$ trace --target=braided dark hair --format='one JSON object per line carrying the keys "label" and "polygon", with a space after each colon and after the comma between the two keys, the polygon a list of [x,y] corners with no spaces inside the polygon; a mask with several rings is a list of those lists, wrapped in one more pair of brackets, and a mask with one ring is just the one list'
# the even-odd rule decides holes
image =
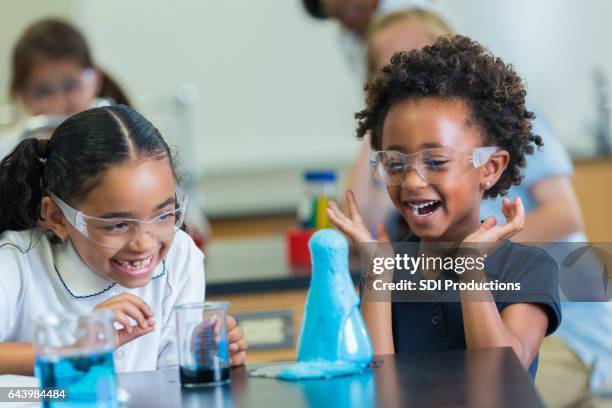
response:
{"label": "braided dark hair", "polygon": [[40,219],[41,199],[50,190],[66,202],[77,202],[85,197],[89,191],[95,187],[107,169],[133,159],[149,158],[169,161],[175,176],[178,180],[174,162],[170,149],[154,125],[133,109],[124,104],[87,110],[70,117],[59,126],[47,142],[32,138],[24,140],[7,156],[0,163],[0,233],[9,230],[23,230],[36,227]]}

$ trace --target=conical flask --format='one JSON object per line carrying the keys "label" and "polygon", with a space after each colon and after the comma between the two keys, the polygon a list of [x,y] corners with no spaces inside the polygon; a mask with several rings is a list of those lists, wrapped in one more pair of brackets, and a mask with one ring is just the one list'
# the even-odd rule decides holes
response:
{"label": "conical flask", "polygon": [[301,333],[297,351],[298,362],[319,361],[338,361],[354,363],[363,367],[367,366],[372,360],[373,350],[369,336],[359,308],[359,300],[349,273],[348,258],[348,242],[339,232],[329,229],[323,229],[314,234],[310,239],[309,244],[312,260],[312,274],[310,288],[307,296]]}

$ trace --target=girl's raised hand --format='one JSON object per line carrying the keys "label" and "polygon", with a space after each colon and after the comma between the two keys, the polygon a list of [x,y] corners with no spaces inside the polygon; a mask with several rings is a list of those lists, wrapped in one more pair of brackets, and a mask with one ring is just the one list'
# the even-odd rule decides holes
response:
{"label": "girl's raised hand", "polygon": [[490,243],[499,242],[508,239],[523,229],[525,218],[525,211],[520,197],[516,197],[513,203],[505,197],[502,201],[502,211],[506,219],[506,223],[502,225],[497,225],[495,217],[491,216],[481,223],[480,228],[468,236],[463,242],[466,243]]}
{"label": "girl's raised hand", "polygon": [[[153,318],[153,312],[149,306],[140,298],[134,295],[124,292],[124,293],[114,296],[95,306],[93,310],[111,310],[113,314],[113,321],[124,327],[115,330],[116,336],[116,345],[119,347],[128,342],[151,332],[155,329],[155,322]],[[133,326],[128,318],[133,319],[137,324]]]}
{"label": "girl's raised hand", "polygon": [[[378,242],[373,237],[368,228],[365,224],[359,212],[356,202],[354,194],[351,190],[347,190],[346,194],[346,198],[348,210],[348,216],[341,211],[335,202],[330,202],[329,206],[326,210],[331,222],[335,226],[349,238],[358,250],[364,255],[362,244],[370,242]],[[378,241],[390,241],[383,225],[377,226]]]}
{"label": "girl's raised hand", "polygon": [[348,216],[341,211],[335,202],[331,201],[329,202],[329,206],[326,210],[331,222],[341,231],[357,246],[364,242],[371,242],[375,241],[372,236],[369,230],[363,221],[359,212],[353,192],[347,189],[346,198],[348,209]]}

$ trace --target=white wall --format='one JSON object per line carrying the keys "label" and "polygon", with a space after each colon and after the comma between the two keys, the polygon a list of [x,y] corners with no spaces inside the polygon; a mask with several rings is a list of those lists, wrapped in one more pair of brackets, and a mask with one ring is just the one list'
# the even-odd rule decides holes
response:
{"label": "white wall", "polygon": [[[491,1],[485,0],[436,0],[458,31],[479,40],[491,48],[494,53],[513,65],[527,84],[529,100],[548,120],[566,145],[576,156],[590,153],[593,146],[591,135],[593,130],[596,113],[593,73],[594,69],[601,69],[607,76],[608,81],[612,80],[612,49],[609,42],[612,37],[612,27],[609,20],[612,15],[612,2],[605,0],[536,0]],[[608,93],[611,88],[608,82]]]}
{"label": "white wall", "polygon": [[129,84],[130,93],[136,96],[145,111],[151,107],[150,100],[155,97],[170,97],[181,82],[192,82],[199,89],[200,98],[196,106],[195,132],[197,136],[196,151],[202,169],[207,173],[307,165],[314,162],[339,160],[346,162],[352,157],[356,146],[351,137],[354,125],[352,115],[359,105],[359,92],[346,71],[336,45],[334,27],[318,24],[305,17],[298,3],[285,0],[180,1],[176,2],[141,0],[129,1],[112,0],[101,2],[82,2],[79,22],[90,35],[100,63],[111,68]]}
{"label": "white wall", "polygon": [[180,1],[172,2],[139,0],[127,2],[113,1],[80,3],[79,23],[91,37],[99,62],[123,79],[140,108],[172,136],[172,126],[165,126],[162,112],[182,82],[192,82],[201,95],[195,106],[194,149],[196,172],[204,175],[202,185],[209,214],[219,214],[274,211],[294,208],[301,193],[301,170],[308,167],[324,167],[345,168],[350,162],[359,148],[354,138],[354,113],[360,106],[360,93],[337,48],[337,29],[334,25],[321,24],[306,17],[299,3],[283,0]]}

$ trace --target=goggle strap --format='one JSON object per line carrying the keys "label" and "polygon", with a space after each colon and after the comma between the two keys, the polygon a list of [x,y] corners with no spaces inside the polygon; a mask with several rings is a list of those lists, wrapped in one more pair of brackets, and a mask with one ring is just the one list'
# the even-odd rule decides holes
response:
{"label": "goggle strap", "polygon": [[370,165],[374,170],[378,164],[379,156],[381,152],[375,151],[370,154],[369,163],[370,161]]}
{"label": "goggle strap", "polygon": [[87,224],[84,218],[84,214],[81,212],[76,212],[75,223],[75,228],[80,231],[82,232],[87,230]]}
{"label": "goggle strap", "polygon": [[477,168],[485,164],[490,158],[498,149],[497,147],[479,147],[473,149],[471,160],[475,168]]}

